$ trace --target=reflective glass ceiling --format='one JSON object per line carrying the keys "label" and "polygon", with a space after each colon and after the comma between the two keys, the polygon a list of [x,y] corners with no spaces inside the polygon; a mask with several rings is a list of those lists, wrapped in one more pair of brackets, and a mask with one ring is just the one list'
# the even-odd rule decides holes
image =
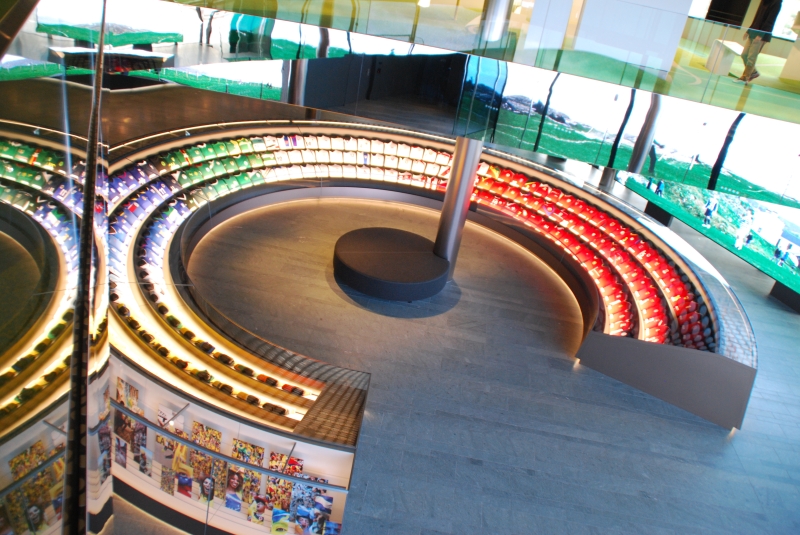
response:
{"label": "reflective glass ceiling", "polygon": [[[735,81],[744,68],[735,50],[741,45],[744,29],[687,16],[692,2],[685,0],[665,3],[655,8],[647,1],[581,0],[566,1],[546,0],[428,0],[408,1],[368,0],[171,0],[177,3],[267,17],[381,37],[503,60],[646,90],[729,109],[800,123],[800,51],[791,39],[776,36],[759,61],[760,79],[746,86]],[[727,46],[716,63],[708,61],[717,57],[712,49],[717,41]],[[719,62],[732,59],[730,67]],[[797,61],[798,67],[785,64]]]}

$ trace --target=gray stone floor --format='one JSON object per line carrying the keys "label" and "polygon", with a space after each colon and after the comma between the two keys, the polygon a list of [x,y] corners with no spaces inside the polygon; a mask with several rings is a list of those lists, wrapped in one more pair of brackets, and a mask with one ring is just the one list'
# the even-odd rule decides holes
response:
{"label": "gray stone floor", "polygon": [[579,327],[577,305],[550,272],[517,248],[473,227],[466,231],[454,284],[430,301],[411,304],[380,303],[343,292],[332,278],[331,258],[334,239],[351,228],[375,225],[397,226],[433,237],[436,216],[408,208],[333,201],[301,203],[255,212],[228,222],[208,236],[196,251],[190,273],[205,295],[233,318],[274,341],[323,360],[372,372],[372,384],[347,507],[344,532],[348,535],[511,533],[800,533],[800,375],[800,317],[767,296],[771,280],[679,223],[674,228],[711,260],[734,286],[751,316],[760,349],[759,372],[743,429],[732,433],[574,363]]}
{"label": "gray stone floor", "polygon": [[[39,268],[33,258],[22,246],[7,235],[0,231],[0,328],[10,321],[19,310],[19,304],[24,303],[33,297],[33,293],[40,276]],[[0,352],[4,351],[8,338],[14,336],[15,332],[5,332],[0,329]]]}

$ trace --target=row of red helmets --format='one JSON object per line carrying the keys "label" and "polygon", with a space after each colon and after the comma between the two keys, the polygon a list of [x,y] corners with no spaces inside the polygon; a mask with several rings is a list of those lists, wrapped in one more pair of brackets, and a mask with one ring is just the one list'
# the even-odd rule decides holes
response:
{"label": "row of red helmets", "polygon": [[633,328],[634,318],[628,296],[617,276],[600,255],[585,245],[568,230],[554,222],[513,202],[506,201],[486,191],[478,191],[474,199],[479,203],[487,205],[522,221],[560,246],[584,267],[593,279],[602,297],[606,320],[607,331],[614,336],[628,336]]}
{"label": "row of red helmets", "polygon": [[[522,205],[553,222],[557,223],[585,241],[605,258],[623,278],[643,315],[642,338],[654,342],[661,343],[665,342],[668,329],[667,318],[657,291],[647,276],[630,258],[626,258],[627,253],[606,240],[597,229],[585,223],[576,213],[581,213],[591,208],[582,201],[546,184],[538,182],[528,182],[528,178],[524,175],[506,170],[492,173],[490,168],[488,175],[479,179],[477,187],[494,195],[499,195],[508,202]],[[606,277],[605,281],[602,276],[596,281],[602,284],[608,284],[610,288],[615,288],[616,281]],[[612,309],[615,313],[621,306],[617,305]]]}
{"label": "row of red helmets", "polygon": [[[709,348],[710,321],[706,307],[702,307],[705,317],[699,310],[703,301],[696,296],[687,278],[655,248],[620,221],[580,199],[542,182],[531,181],[526,175],[509,170],[483,164],[475,183],[480,193],[490,194],[496,201],[485,198],[482,202],[496,205],[501,198],[508,204],[518,205],[566,228],[586,242],[612,266],[623,279],[642,314],[642,339],[671,343],[704,349]],[[662,296],[679,321],[670,323]],[[698,310],[698,318],[689,314]],[[516,215],[520,215],[513,209],[507,209]]]}

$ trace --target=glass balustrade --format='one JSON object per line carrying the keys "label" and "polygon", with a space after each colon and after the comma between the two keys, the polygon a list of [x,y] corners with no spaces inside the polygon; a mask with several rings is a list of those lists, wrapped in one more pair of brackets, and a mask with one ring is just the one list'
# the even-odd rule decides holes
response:
{"label": "glass balustrade", "polygon": [[[262,0],[220,1],[174,0],[180,3],[205,8],[204,23],[212,21],[210,13],[228,11],[368,35],[507,61],[617,84],[729,109],[795,122],[799,121],[797,101],[799,93],[795,15],[787,3],[785,14],[759,59],[758,66],[761,77],[751,85],[736,83],[744,67],[740,56],[746,29],[690,16],[688,3],[657,7],[645,2],[624,3],[607,0],[584,0],[572,2],[531,2],[511,0],[463,1],[458,0],[406,2],[386,1],[309,3],[298,0],[267,2]],[[321,40],[317,29],[308,25],[305,38],[310,49]],[[253,32],[253,22],[240,25],[246,33]],[[269,28],[263,27],[253,33],[261,35]]]}
{"label": "glass balustrade", "polygon": [[[197,291],[184,269],[193,246],[235,204],[257,188],[354,187],[354,182],[438,201],[446,188],[451,162],[446,149],[458,135],[486,142],[486,155],[521,166],[621,211],[634,229],[669,243],[697,280],[727,296],[727,313],[747,325],[745,311],[716,271],[675,236],[595,186],[602,167],[650,203],[675,216],[792,289],[800,292],[799,69],[792,22],[784,22],[758,60],[759,78],[743,85],[740,51],[744,29],[692,17],[670,8],[587,0],[568,3],[519,1],[311,2],[109,0],[105,27],[99,0],[42,0],[0,59],[0,377],[0,533],[56,533],[61,527],[65,501],[70,396],[79,390],[70,374],[76,340],[86,347],[86,513],[91,531],[101,531],[111,514],[114,492],[158,516],[188,532],[212,528],[240,532],[301,530],[336,535],[341,528],[370,375],[324,364],[324,355],[305,356],[276,345],[234,321]],[[510,187],[487,164],[479,173],[476,200],[522,222],[516,198],[528,179]],[[87,330],[76,329],[81,263],[89,272]],[[322,146],[326,128],[369,132],[348,146]],[[582,252],[539,204],[526,215]],[[99,140],[93,145],[88,136],[95,84],[102,86]],[[738,362],[756,364],[752,333],[745,329],[741,346],[727,349]],[[89,154],[98,151],[94,206],[85,204]],[[94,217],[88,248],[81,253],[81,225],[88,208]],[[412,138],[403,154],[385,149],[385,139]],[[93,75],[101,35],[105,42],[103,79]],[[690,342],[654,331],[653,340],[679,345]],[[561,209],[565,227],[579,222]],[[693,334],[709,349],[712,337]]]}

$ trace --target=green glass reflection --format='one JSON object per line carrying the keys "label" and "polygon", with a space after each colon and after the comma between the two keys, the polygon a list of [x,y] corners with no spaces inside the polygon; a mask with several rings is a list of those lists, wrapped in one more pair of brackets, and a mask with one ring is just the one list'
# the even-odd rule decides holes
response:
{"label": "green glass reflection", "polygon": [[[712,49],[717,41],[739,47],[744,32],[742,28],[691,17],[669,4],[657,7],[632,2],[627,11],[603,0],[577,0],[557,3],[544,1],[498,0],[338,1],[311,2],[304,0],[170,0],[179,3],[307,24],[393,39],[527,65],[645,90],[720,107],[800,123],[800,80],[796,80],[785,65],[793,42],[777,35],[758,66],[761,76],[757,82],[746,85],[735,82],[743,69],[742,61],[734,52],[730,68],[723,74],[713,62]],[[300,51],[296,57],[321,57],[309,51]]]}
{"label": "green glass reflection", "polygon": [[[743,197],[738,194],[732,195],[719,192],[713,192],[691,185],[666,181],[659,183],[641,176],[626,174],[625,181],[626,186],[654,204],[660,207],[768,275],[796,291],[800,291],[800,271],[795,250],[800,213],[797,209]],[[707,202],[713,197],[717,202],[717,208],[709,219],[705,217]]]}

